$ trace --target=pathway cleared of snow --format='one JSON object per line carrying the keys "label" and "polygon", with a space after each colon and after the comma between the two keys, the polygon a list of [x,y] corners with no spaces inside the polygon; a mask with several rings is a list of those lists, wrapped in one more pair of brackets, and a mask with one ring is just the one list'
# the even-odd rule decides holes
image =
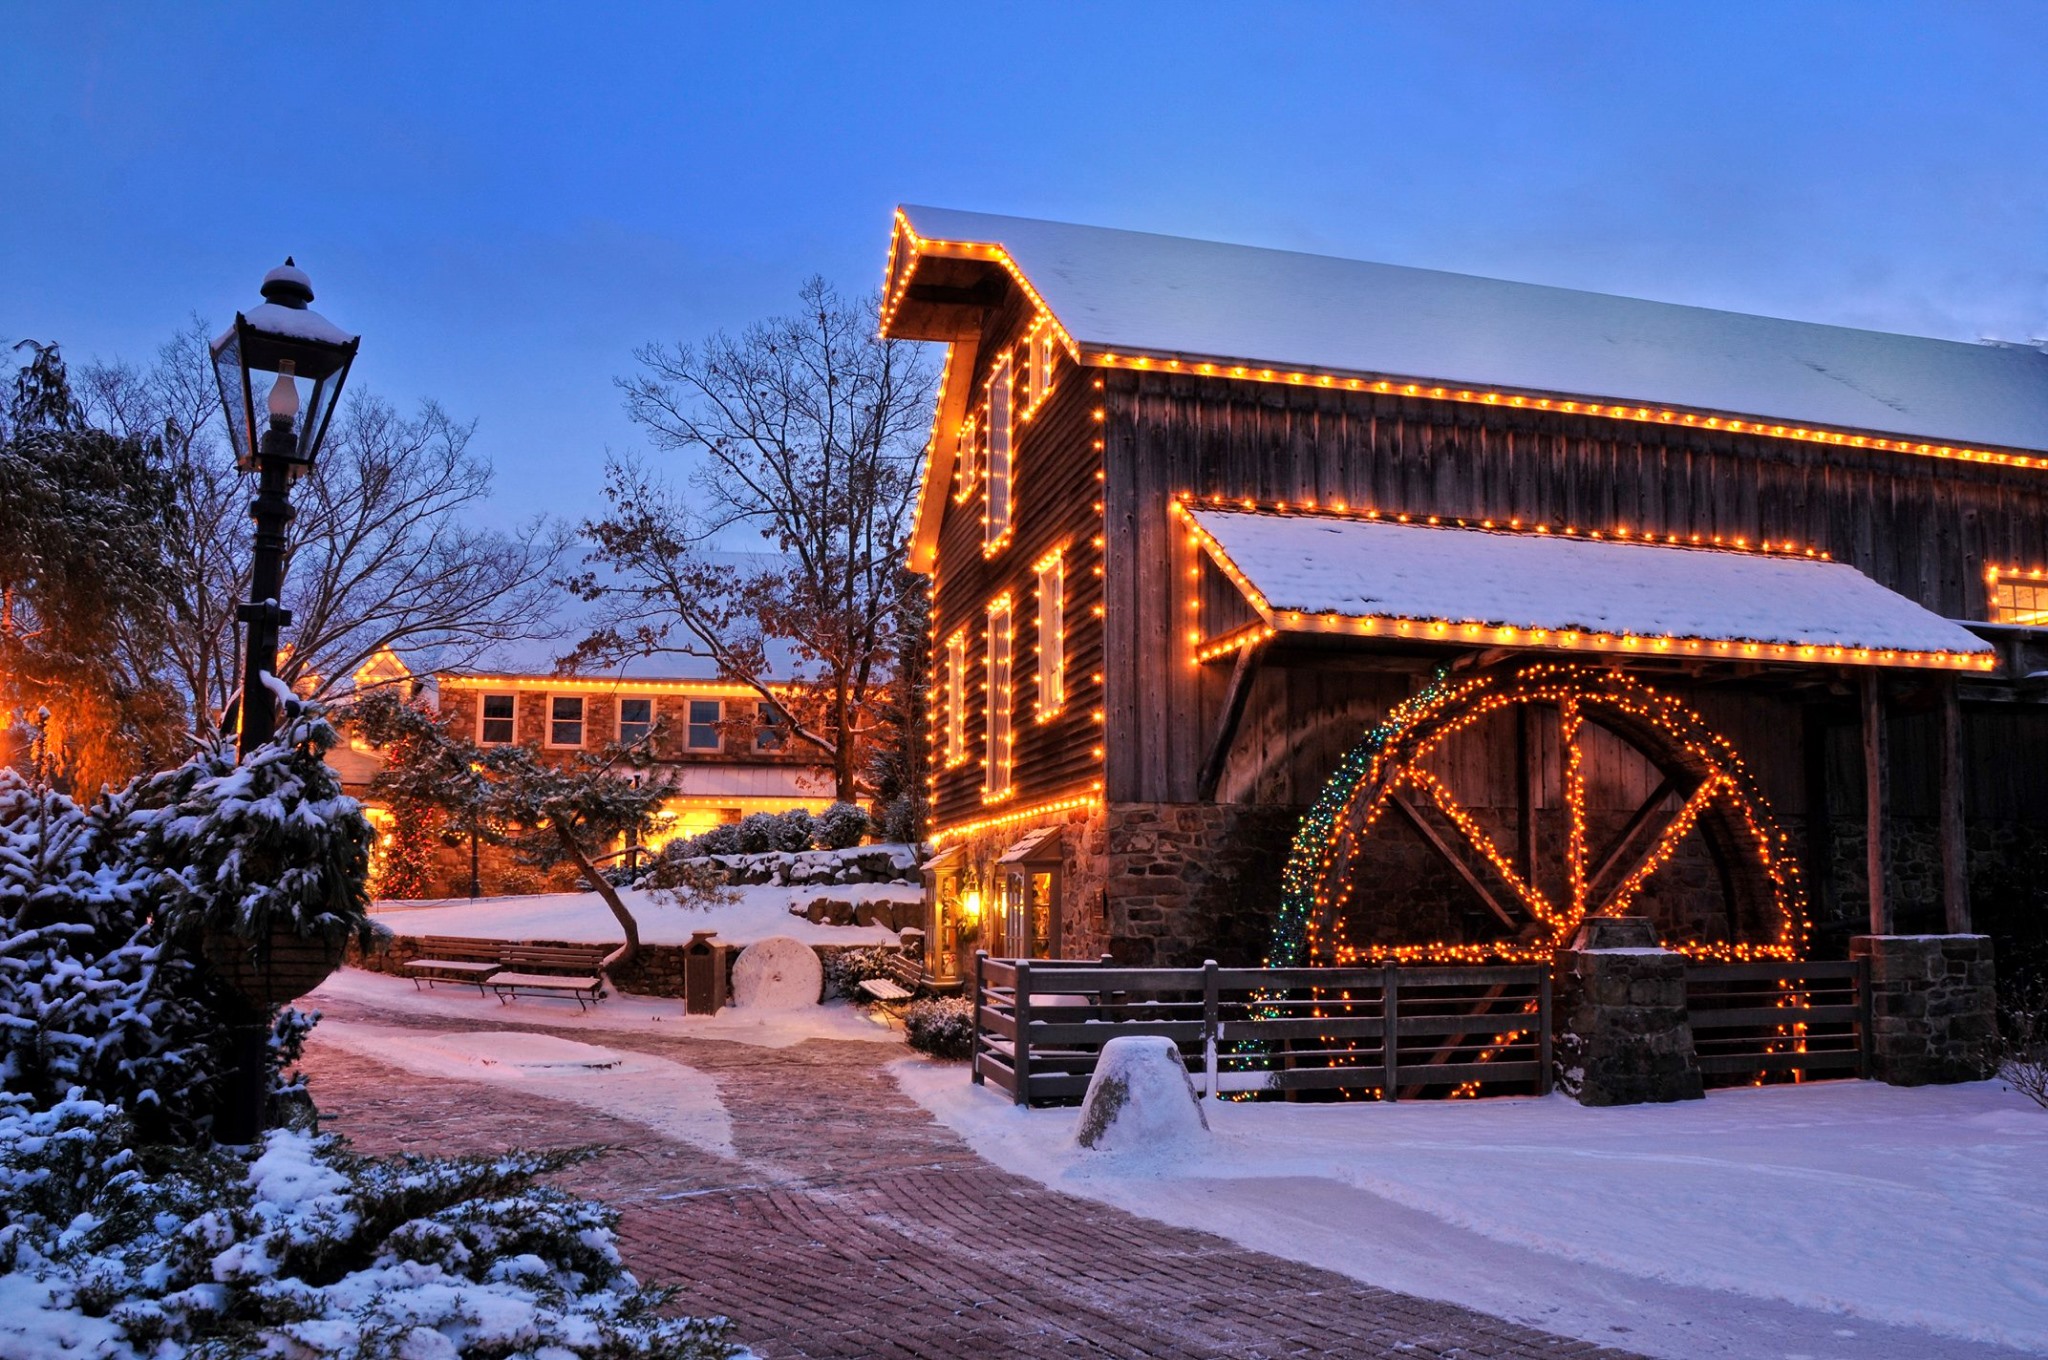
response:
{"label": "pathway cleared of snow", "polygon": [[996,1165],[1056,1188],[1395,1290],[1451,1301],[1549,1329],[1621,1343],[1657,1356],[1930,1360],[2009,1348],[2048,1352],[2048,1206],[2039,1195],[2041,1167],[2048,1166],[2048,1115],[1994,1083],[1910,1090],[1853,1082],[1717,1092],[1701,1103],[1588,1111],[1565,1099],[1339,1105],[1225,1104],[1210,1107],[1213,1138],[1197,1155],[1093,1155],[1072,1145],[1073,1110],[1021,1111],[952,1070],[906,1061],[893,1069],[905,1090]]}
{"label": "pathway cleared of snow", "polygon": [[732,1126],[714,1080],[696,1069],[670,1059],[522,1030],[440,1032],[328,1019],[317,1028],[324,1042],[427,1077],[502,1085],[542,1097],[569,1102],[641,1124],[658,1134],[722,1157],[733,1155]]}

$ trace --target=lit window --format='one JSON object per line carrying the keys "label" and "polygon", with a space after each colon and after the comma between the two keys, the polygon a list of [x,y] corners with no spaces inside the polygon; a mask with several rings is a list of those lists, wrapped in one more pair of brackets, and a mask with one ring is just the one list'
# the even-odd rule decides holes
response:
{"label": "lit window", "polygon": [[757,725],[755,737],[755,749],[759,751],[780,751],[786,748],[788,737],[787,724],[775,705],[766,701],[757,701]]}
{"label": "lit window", "polygon": [[2048,580],[2039,573],[2028,573],[2027,579],[2001,579],[2000,573],[1994,570],[1987,576],[1988,592],[1992,622],[2035,627],[2048,626]]}
{"label": "lit window", "polygon": [[515,741],[515,718],[516,696],[509,694],[485,694],[481,698],[478,742],[485,745],[507,745]]}
{"label": "lit window", "polygon": [[1029,368],[1026,377],[1027,390],[1026,408],[1034,410],[1050,390],[1056,351],[1051,323],[1048,318],[1033,332],[1030,343]]}
{"label": "lit window", "polygon": [[1012,737],[1011,732],[1012,696],[1013,610],[1010,596],[1006,593],[990,604],[988,612],[986,663],[986,742],[984,760],[984,799],[991,802],[1011,794]]}
{"label": "lit window", "polygon": [[649,698],[623,698],[619,700],[618,741],[624,745],[633,745],[645,740],[652,728],[653,722],[653,700]]}
{"label": "lit window", "polygon": [[691,699],[688,704],[687,747],[692,750],[719,750],[722,745],[720,727],[722,716],[722,701],[714,699]]}
{"label": "lit window", "polygon": [[976,417],[970,416],[962,425],[958,439],[954,495],[956,503],[965,503],[974,497],[979,488],[979,450],[980,430]]}
{"label": "lit window", "polygon": [[991,381],[988,426],[987,496],[984,538],[985,552],[993,552],[1008,540],[1012,523],[1011,491],[1012,399],[1012,361],[1007,350],[996,362]]}
{"label": "lit window", "polygon": [[1048,720],[1063,708],[1065,700],[1064,615],[1064,574],[1062,553],[1055,551],[1037,565],[1037,687],[1036,716],[1040,722]]}
{"label": "lit window", "polygon": [[967,630],[963,628],[953,633],[947,641],[944,683],[944,764],[950,768],[964,763],[967,758],[966,725],[967,651]]}
{"label": "lit window", "polygon": [[550,696],[548,745],[552,747],[571,747],[580,748],[583,744],[584,712],[584,698],[580,696]]}

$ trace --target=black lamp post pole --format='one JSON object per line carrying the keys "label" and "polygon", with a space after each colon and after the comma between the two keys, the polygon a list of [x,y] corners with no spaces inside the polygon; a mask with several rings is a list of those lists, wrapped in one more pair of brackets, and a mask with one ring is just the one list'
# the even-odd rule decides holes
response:
{"label": "black lamp post pole", "polygon": [[288,419],[273,421],[272,427],[264,432],[259,450],[259,488],[250,510],[255,524],[251,601],[237,610],[237,616],[247,627],[245,662],[239,729],[239,752],[244,756],[275,734],[277,703],[263,681],[264,673],[275,674],[281,629],[291,622],[291,612],[280,607],[286,531],[295,515],[287,496],[295,443]]}

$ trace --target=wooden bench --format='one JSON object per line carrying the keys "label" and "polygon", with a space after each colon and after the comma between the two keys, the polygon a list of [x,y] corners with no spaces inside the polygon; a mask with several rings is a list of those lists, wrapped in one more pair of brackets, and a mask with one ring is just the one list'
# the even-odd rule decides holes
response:
{"label": "wooden bench", "polygon": [[501,954],[502,970],[488,980],[503,1004],[519,993],[574,996],[581,1010],[601,1000],[606,993],[601,964],[611,952],[610,946],[546,946],[512,945],[504,947]]}
{"label": "wooden bench", "polygon": [[892,949],[884,954],[882,961],[887,977],[865,979],[858,984],[857,991],[886,1009],[895,1010],[905,1005],[921,993],[933,989],[934,980],[924,967],[920,958],[908,952]]}
{"label": "wooden bench", "polygon": [[416,990],[443,981],[477,986],[481,997],[487,983],[504,967],[502,955],[506,947],[503,941],[460,937],[429,937],[420,939],[421,955],[403,964],[405,972],[415,980]]}

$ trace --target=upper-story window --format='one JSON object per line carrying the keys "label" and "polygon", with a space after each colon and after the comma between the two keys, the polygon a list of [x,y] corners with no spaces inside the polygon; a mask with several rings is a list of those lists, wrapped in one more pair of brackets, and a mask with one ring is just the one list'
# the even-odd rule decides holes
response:
{"label": "upper-story window", "polygon": [[943,684],[943,764],[949,768],[963,764],[967,758],[966,723],[967,658],[967,629],[963,627],[952,634],[946,642]]}
{"label": "upper-story window", "polygon": [[512,694],[485,694],[480,697],[478,740],[483,745],[511,745],[516,739],[516,696]]}
{"label": "upper-story window", "polygon": [[1007,592],[997,597],[988,607],[986,669],[986,742],[984,758],[984,799],[990,801],[1005,798],[1012,792],[1013,741],[1012,736],[1013,688],[1012,670],[1014,637],[1013,603]]}
{"label": "upper-story window", "polygon": [[551,747],[568,747],[579,748],[583,745],[584,731],[585,699],[581,696],[549,696],[549,720],[547,744]]}
{"label": "upper-story window", "polygon": [[788,724],[775,704],[765,701],[757,701],[756,726],[754,745],[757,751],[767,752],[784,750],[788,742]]}
{"label": "upper-story window", "polygon": [[1013,370],[1011,354],[1006,350],[996,361],[991,379],[988,421],[988,455],[984,550],[991,555],[1007,542],[1012,528],[1011,482],[1012,478]]}
{"label": "upper-story window", "polygon": [[2036,569],[2027,572],[2016,568],[1992,568],[1986,572],[1987,590],[1992,622],[2037,627],[2048,626],[2048,570]]}
{"label": "upper-story window", "polygon": [[1064,575],[1063,552],[1056,551],[1037,562],[1037,644],[1036,655],[1037,677],[1036,717],[1039,722],[1050,721],[1064,706],[1066,697],[1064,643]]}
{"label": "upper-story window", "polygon": [[1052,323],[1046,318],[1033,332],[1030,339],[1025,406],[1027,410],[1035,410],[1050,389],[1056,352]]}
{"label": "upper-story window", "polygon": [[971,500],[980,489],[980,449],[981,427],[976,416],[970,415],[963,424],[959,433],[956,463],[954,497],[956,503],[964,504]]}
{"label": "upper-story window", "polygon": [[691,699],[688,703],[688,720],[686,736],[687,749],[701,751],[722,749],[721,724],[722,718],[722,701],[715,699]]}
{"label": "upper-story window", "polygon": [[624,745],[632,745],[644,741],[653,727],[653,702],[652,698],[623,698],[619,699],[617,741]]}

